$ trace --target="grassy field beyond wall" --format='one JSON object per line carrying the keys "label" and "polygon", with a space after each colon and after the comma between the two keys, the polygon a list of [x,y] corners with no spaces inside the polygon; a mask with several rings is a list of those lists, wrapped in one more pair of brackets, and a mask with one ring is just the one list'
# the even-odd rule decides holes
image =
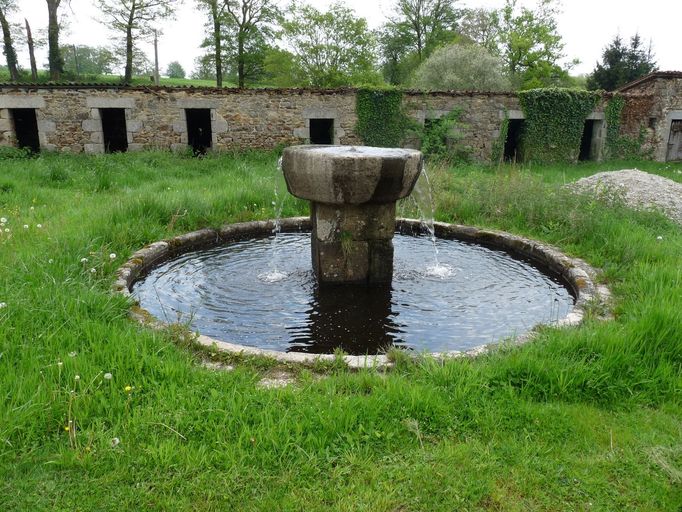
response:
{"label": "grassy field beyond wall", "polygon": [[[110,291],[115,269],[144,244],[203,227],[245,220],[273,218],[274,190],[286,191],[274,153],[227,154],[196,159],[163,153],[10,158],[15,152],[2,152],[0,166],[0,394],[0,511],[132,510],[243,511],[678,511],[682,505],[682,231],[658,212],[633,212],[607,193],[601,198],[574,195],[562,185],[594,172],[636,166],[682,182],[682,165],[629,162],[545,168],[430,167],[438,220],[496,228],[546,241],[604,270],[601,279],[613,290],[612,321],[601,321],[596,309],[582,326],[569,329],[541,328],[533,342],[518,348],[508,345],[477,359],[437,361],[394,354],[394,368],[353,372],[336,363],[294,368],[265,359],[204,354],[194,349],[185,330],[152,331],[129,320],[130,303]],[[263,389],[258,381],[281,370],[293,375],[296,383],[281,389]],[[283,216],[307,214],[307,204],[289,197],[284,201]],[[232,365],[231,372],[207,369],[206,360]],[[415,215],[408,201],[398,207],[401,215]]]}

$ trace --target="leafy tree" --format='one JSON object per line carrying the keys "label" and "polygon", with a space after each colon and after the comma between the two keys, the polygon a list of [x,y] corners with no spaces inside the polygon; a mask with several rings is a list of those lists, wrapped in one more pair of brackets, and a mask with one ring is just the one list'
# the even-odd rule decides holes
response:
{"label": "leafy tree", "polygon": [[118,59],[111,49],[102,47],[78,46],[77,45],[62,47],[62,56],[64,63],[64,72],[73,75],[100,75],[113,74],[115,68],[118,63]]}
{"label": "leafy tree", "polygon": [[37,67],[35,55],[35,48],[36,44],[33,37],[30,25],[27,19],[25,19],[26,37],[26,42],[28,47],[31,72],[32,79],[34,82],[37,81]]}
{"label": "leafy tree", "polygon": [[388,23],[388,28],[398,34],[409,44],[408,49],[416,53],[419,63],[434,49],[445,42],[450,42],[456,34],[456,27],[458,15],[454,5],[456,0],[397,0],[396,9],[396,16]]}
{"label": "leafy tree", "polygon": [[[223,0],[197,0],[197,5],[209,14],[209,27],[211,31],[211,36],[209,42],[205,42],[205,47],[211,47],[213,51],[211,59],[205,59],[204,56],[200,57],[199,67],[203,76],[209,76],[216,80],[217,87],[222,87],[223,83],[223,65],[222,61],[223,55],[222,45],[223,35],[224,15],[226,6]],[[208,74],[205,66],[213,66],[213,71]]]}
{"label": "leafy tree", "polygon": [[7,66],[10,76],[10,80],[14,81],[18,81],[17,57],[14,47],[9,23],[6,15],[16,9],[16,4],[15,0],[0,0],[0,25],[2,29],[3,37],[3,52],[6,57]]}
{"label": "leafy tree", "polygon": [[630,38],[630,47],[626,46],[619,35],[616,35],[611,43],[605,47],[602,56],[602,62],[597,64],[592,73],[588,76],[587,87],[592,90],[601,89],[612,91],[617,89],[624,85],[656,70],[657,69],[651,44],[645,48],[638,33]]}
{"label": "leafy tree", "polygon": [[488,91],[509,90],[512,85],[504,73],[504,65],[501,59],[490,54],[485,48],[475,45],[455,44],[440,48],[421,64],[414,74],[412,85],[417,88],[427,90],[477,90]]}
{"label": "leafy tree", "polygon": [[523,7],[519,8],[516,0],[506,0],[506,4],[500,13],[500,52],[506,64],[509,76],[523,89],[554,85],[559,85],[568,79],[568,73],[558,65],[564,46],[561,37],[558,32],[556,18],[558,11],[556,0],[538,0],[537,8],[533,10]]}
{"label": "leafy tree", "polygon": [[64,62],[61,54],[61,50],[59,44],[59,37],[60,27],[58,11],[63,0],[46,0],[48,11],[48,62],[51,80],[58,81],[61,77],[64,70]]}
{"label": "leafy tree", "polygon": [[175,78],[184,79],[186,75],[185,71],[181,64],[177,61],[172,61],[167,68],[166,75],[170,78]]}
{"label": "leafy tree", "polygon": [[500,11],[481,8],[470,8],[461,10],[458,30],[459,34],[469,41],[477,44],[488,50],[493,55],[499,55],[500,51]]}
{"label": "leafy tree", "polygon": [[294,62],[304,80],[306,85],[317,87],[331,87],[363,83],[376,83],[382,81],[376,71],[374,52],[376,45],[375,37],[368,29],[366,19],[355,17],[353,11],[338,3],[331,5],[327,12],[322,12],[308,5],[292,5],[286,20],[282,22],[284,36],[294,56]]}
{"label": "leafy tree", "polygon": [[295,62],[295,57],[291,52],[277,48],[270,48],[266,51],[263,63],[264,80],[270,85],[277,87],[294,87],[305,83],[305,79],[301,76],[300,71]]}
{"label": "leafy tree", "polygon": [[384,78],[388,83],[396,85],[406,83],[414,70],[418,67],[419,63],[418,57],[416,53],[410,51],[411,45],[411,39],[409,34],[403,31],[395,31],[391,25],[386,25],[379,33],[379,44],[381,49],[382,59],[382,71]]}
{"label": "leafy tree", "polygon": [[238,87],[244,88],[246,76],[256,74],[256,70],[261,70],[267,41],[271,34],[270,25],[277,20],[280,15],[279,9],[274,5],[273,0],[224,0],[228,28],[235,36],[231,40],[233,57],[236,62],[237,79]]}
{"label": "leafy tree", "polygon": [[173,8],[179,0],[96,0],[97,5],[106,18],[101,22],[116,31],[125,33],[125,62],[124,83],[131,83],[134,64],[134,43],[136,38],[148,36],[153,32],[153,23],[174,16]]}

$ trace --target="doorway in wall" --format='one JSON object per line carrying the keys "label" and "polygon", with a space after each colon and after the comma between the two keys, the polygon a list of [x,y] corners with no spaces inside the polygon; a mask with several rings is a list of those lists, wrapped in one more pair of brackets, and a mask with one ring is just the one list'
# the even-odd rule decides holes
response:
{"label": "doorway in wall", "polygon": [[40,152],[40,145],[36,114],[35,109],[27,108],[22,109],[10,109],[10,115],[13,121],[15,137],[19,148],[26,148],[35,153]]}
{"label": "doorway in wall", "polygon": [[187,125],[188,144],[195,155],[200,155],[205,154],[212,144],[211,117],[211,113],[210,109],[185,109]]}
{"label": "doorway in wall", "polygon": [[316,119],[310,119],[310,144],[324,144],[328,145],[333,144],[334,136],[334,119]]}
{"label": "doorway in wall", "polygon": [[596,160],[595,156],[593,153],[593,141],[595,133],[595,120],[586,120],[585,122],[581,140],[580,150],[578,160],[583,161]]}
{"label": "doorway in wall", "polygon": [[125,109],[121,108],[100,108],[100,114],[102,125],[103,138],[104,148],[106,153],[122,152],[126,152],[128,148],[128,138],[125,114]]}
{"label": "doorway in wall", "polygon": [[504,149],[504,160],[507,162],[520,162],[522,158],[520,147],[521,140],[525,123],[525,119],[508,119],[508,125],[507,136]]}
{"label": "doorway in wall", "polygon": [[677,120],[672,120],[671,123],[670,133],[667,152],[666,161],[677,161],[682,160],[682,119]]}

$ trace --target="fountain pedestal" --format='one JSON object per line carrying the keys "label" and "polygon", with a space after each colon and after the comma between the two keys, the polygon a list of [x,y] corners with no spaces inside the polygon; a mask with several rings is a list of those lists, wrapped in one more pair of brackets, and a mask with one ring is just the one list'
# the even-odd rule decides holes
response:
{"label": "fountain pedestal", "polygon": [[314,271],[320,283],[391,283],[393,267],[393,237],[395,229],[395,202],[410,194],[420,174],[423,164],[422,154],[417,150],[343,146],[294,146],[284,150],[282,167],[289,192],[293,195],[311,201],[312,233],[312,258]]}

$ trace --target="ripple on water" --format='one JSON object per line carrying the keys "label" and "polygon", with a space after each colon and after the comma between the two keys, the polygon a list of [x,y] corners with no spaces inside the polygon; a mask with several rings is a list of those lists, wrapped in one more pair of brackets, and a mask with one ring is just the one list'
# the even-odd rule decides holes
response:
{"label": "ripple on water", "polygon": [[377,353],[392,345],[419,351],[438,351],[463,350],[525,332],[538,323],[548,323],[564,317],[573,307],[573,298],[565,286],[533,266],[500,251],[458,241],[438,239],[438,265],[434,260],[433,246],[429,238],[395,235],[394,279],[390,287],[317,286],[310,265],[309,234],[279,234],[277,268],[273,268],[270,238],[247,240],[220,247],[187,253],[158,267],[133,286],[133,293],[143,307],[162,320],[186,319],[202,334],[234,343],[272,350],[328,353],[339,347],[352,354]]}

